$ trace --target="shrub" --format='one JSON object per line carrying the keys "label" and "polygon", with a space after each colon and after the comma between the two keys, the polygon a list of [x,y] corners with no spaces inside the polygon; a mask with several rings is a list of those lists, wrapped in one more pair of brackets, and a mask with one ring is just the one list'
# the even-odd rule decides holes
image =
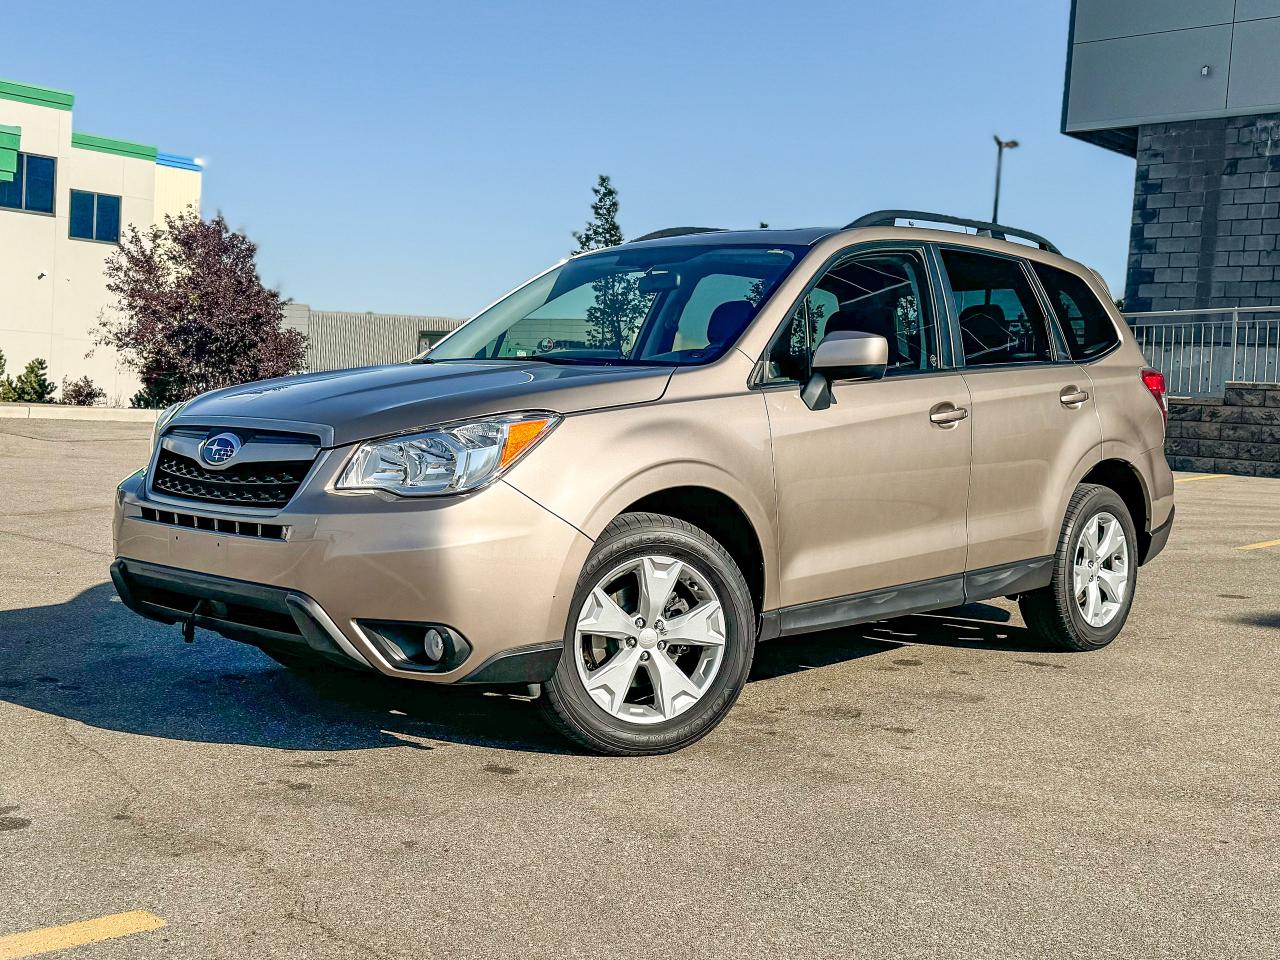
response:
{"label": "shrub", "polygon": [[64,376],[61,387],[61,398],[59,402],[65,405],[86,406],[94,406],[106,399],[106,391],[96,386],[87,375],[78,380],[70,381]]}

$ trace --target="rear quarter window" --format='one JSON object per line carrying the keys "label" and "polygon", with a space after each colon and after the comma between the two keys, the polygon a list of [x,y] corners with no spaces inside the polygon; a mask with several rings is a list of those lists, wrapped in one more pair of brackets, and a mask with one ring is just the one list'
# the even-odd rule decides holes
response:
{"label": "rear quarter window", "polygon": [[1106,352],[1119,343],[1120,339],[1110,315],[1087,282],[1076,274],[1034,261],[1032,266],[1047,294],[1067,343],[1072,359],[1078,361],[1091,359]]}

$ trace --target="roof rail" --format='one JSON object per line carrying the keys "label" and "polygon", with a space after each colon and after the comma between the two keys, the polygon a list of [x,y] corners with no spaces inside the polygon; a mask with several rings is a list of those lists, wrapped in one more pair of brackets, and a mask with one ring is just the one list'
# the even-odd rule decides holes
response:
{"label": "roof rail", "polygon": [[633,243],[651,240],[722,231],[726,228],[692,227],[674,227],[654,231],[633,239],[628,243]]}
{"label": "roof rail", "polygon": [[976,229],[979,234],[1002,240],[1012,236],[1030,241],[1043,250],[1060,255],[1060,250],[1046,238],[1032,232],[991,222],[974,220],[930,212],[906,210],[882,210],[867,214],[846,225],[845,229],[885,226],[894,226],[898,220],[918,220],[930,223],[949,224]]}

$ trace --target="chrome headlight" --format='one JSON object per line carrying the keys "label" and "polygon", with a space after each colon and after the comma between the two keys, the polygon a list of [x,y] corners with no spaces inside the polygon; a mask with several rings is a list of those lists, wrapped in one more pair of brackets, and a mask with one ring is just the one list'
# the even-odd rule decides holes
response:
{"label": "chrome headlight", "polygon": [[495,479],[535,445],[560,422],[560,416],[545,412],[531,412],[478,419],[423,432],[385,438],[360,444],[343,471],[336,485],[339,490],[382,490],[404,496],[448,495],[476,489]]}

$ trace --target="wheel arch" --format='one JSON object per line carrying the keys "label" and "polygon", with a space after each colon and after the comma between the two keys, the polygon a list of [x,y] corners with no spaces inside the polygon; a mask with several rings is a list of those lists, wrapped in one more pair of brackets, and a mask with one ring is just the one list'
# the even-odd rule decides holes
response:
{"label": "wheel arch", "polygon": [[1145,563],[1151,544],[1151,497],[1141,473],[1131,462],[1117,458],[1108,458],[1100,461],[1093,466],[1080,478],[1079,483],[1089,483],[1106,487],[1114,491],[1124,502],[1129,511],[1138,534],[1140,563]]}
{"label": "wheel arch", "polygon": [[747,582],[757,617],[763,612],[765,600],[766,563],[763,545],[759,534],[747,513],[732,497],[720,490],[700,485],[682,485],[655,490],[640,497],[625,507],[620,513],[641,512],[659,513],[681,519],[705,531],[724,547],[735,561]]}

